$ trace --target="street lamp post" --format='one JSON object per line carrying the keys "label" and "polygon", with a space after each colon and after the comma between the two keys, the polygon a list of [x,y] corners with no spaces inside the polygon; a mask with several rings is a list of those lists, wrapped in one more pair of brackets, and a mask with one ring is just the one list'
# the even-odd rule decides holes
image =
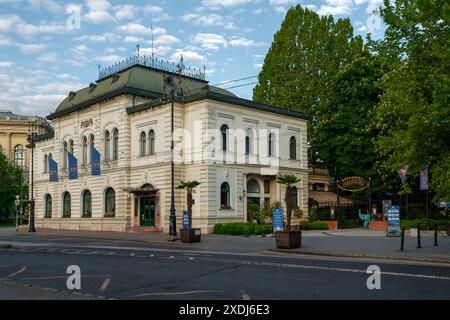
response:
{"label": "street lamp post", "polygon": [[36,232],[35,225],[35,212],[34,191],[34,149],[35,145],[34,138],[35,134],[34,129],[34,122],[30,122],[30,128],[31,128],[29,137],[31,152],[31,187],[30,208],[30,215],[29,228],[28,232],[32,233]]}
{"label": "street lamp post", "polygon": [[175,175],[174,168],[174,97],[175,93],[173,87],[171,90],[171,187],[170,210],[169,235],[174,238],[177,236],[176,225],[176,213],[174,197],[175,188],[174,183],[174,173]]}

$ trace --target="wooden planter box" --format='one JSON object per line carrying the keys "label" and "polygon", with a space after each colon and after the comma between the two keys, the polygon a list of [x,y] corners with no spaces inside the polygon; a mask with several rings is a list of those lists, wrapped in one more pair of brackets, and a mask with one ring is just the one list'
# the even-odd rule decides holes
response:
{"label": "wooden planter box", "polygon": [[180,238],[181,242],[186,243],[191,243],[200,242],[201,240],[201,229],[197,228],[192,228],[188,230],[184,229],[180,229]]}
{"label": "wooden planter box", "polygon": [[276,242],[277,248],[284,249],[289,249],[300,248],[301,246],[301,231],[299,230],[297,231],[277,231],[276,234]]}
{"label": "wooden planter box", "polygon": [[388,222],[386,221],[370,221],[369,224],[369,230],[386,231],[387,231],[388,227]]}

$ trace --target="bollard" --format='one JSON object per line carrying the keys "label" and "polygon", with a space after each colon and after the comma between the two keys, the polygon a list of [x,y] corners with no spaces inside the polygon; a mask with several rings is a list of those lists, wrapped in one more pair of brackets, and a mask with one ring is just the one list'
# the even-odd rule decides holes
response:
{"label": "bollard", "polygon": [[404,249],[404,245],[405,231],[405,227],[402,227],[401,230],[401,244],[400,251],[403,251]]}
{"label": "bollard", "polygon": [[421,240],[420,227],[420,223],[418,223],[417,226],[417,249],[422,248],[421,245]]}
{"label": "bollard", "polygon": [[438,229],[437,227],[437,223],[435,223],[434,226],[434,246],[438,246],[437,239],[437,233]]}

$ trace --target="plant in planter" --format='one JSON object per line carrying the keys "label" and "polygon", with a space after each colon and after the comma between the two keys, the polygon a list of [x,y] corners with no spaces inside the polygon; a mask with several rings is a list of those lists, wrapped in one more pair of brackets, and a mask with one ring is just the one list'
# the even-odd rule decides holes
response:
{"label": "plant in planter", "polygon": [[285,186],[286,186],[285,202],[286,204],[286,231],[276,231],[276,243],[278,248],[288,249],[297,248],[301,246],[301,230],[291,230],[291,221],[292,213],[294,205],[293,200],[293,191],[292,186],[300,181],[300,179],[293,175],[285,174],[277,177],[277,182]]}
{"label": "plant in planter", "polygon": [[185,189],[187,193],[187,199],[188,225],[188,229],[184,229],[184,228],[180,230],[180,238],[182,242],[186,243],[201,242],[201,229],[197,228],[197,229],[192,228],[192,208],[193,202],[192,193],[194,193],[196,187],[200,185],[200,182],[194,180],[192,181],[181,181],[177,188],[178,189]]}

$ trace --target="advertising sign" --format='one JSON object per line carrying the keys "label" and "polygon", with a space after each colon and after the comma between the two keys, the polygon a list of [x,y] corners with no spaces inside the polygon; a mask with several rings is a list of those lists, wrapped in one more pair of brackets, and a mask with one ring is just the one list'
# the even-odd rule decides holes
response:
{"label": "advertising sign", "polygon": [[189,228],[189,218],[187,210],[184,210],[183,213],[183,229],[188,230]]}
{"label": "advertising sign", "polygon": [[388,209],[387,213],[388,221],[388,236],[400,236],[401,234],[400,219],[400,207],[398,206],[389,206]]}
{"label": "advertising sign", "polygon": [[274,208],[273,211],[273,226],[274,232],[279,231],[283,231],[283,213],[282,208]]}

